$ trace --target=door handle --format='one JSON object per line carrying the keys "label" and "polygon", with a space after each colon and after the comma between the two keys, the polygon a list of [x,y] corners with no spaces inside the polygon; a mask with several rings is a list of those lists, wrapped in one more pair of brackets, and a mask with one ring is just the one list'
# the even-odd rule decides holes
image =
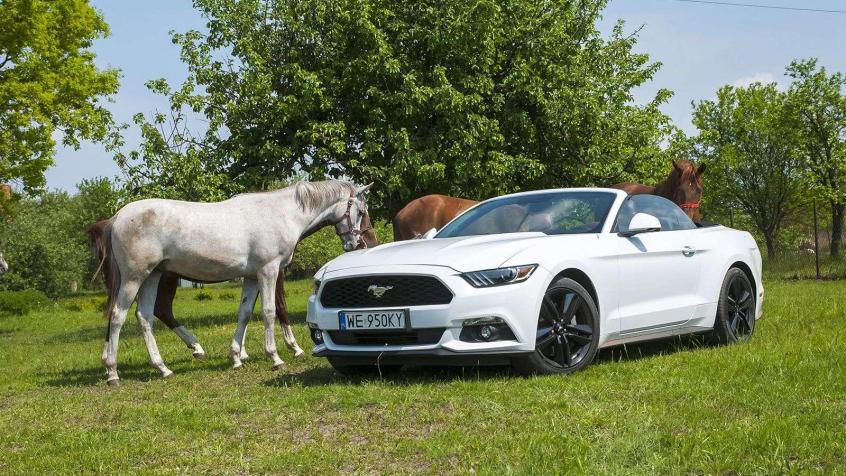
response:
{"label": "door handle", "polygon": [[690,246],[683,246],[682,251],[683,255],[688,257],[692,256],[696,253],[696,249],[694,247]]}

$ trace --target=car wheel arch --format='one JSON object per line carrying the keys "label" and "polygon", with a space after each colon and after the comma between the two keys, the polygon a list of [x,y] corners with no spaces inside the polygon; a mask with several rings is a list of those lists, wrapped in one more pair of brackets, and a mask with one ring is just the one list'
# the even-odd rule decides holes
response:
{"label": "car wheel arch", "polygon": [[567,268],[559,272],[551,281],[550,285],[554,283],[561,278],[568,278],[575,281],[587,290],[593,300],[598,312],[601,313],[600,303],[596,289],[590,277],[585,272],[580,269],[570,267],[572,268]]}
{"label": "car wheel arch", "polygon": [[749,280],[752,286],[753,292],[757,299],[758,285],[756,281],[755,276],[750,266],[745,262],[741,260],[735,260],[731,265],[726,268],[724,275],[732,268],[737,268],[742,270]]}

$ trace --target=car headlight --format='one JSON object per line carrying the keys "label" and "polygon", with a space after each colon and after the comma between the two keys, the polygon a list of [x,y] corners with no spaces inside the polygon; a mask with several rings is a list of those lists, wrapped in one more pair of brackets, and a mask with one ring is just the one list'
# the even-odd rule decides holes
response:
{"label": "car headlight", "polygon": [[485,270],[462,273],[461,276],[470,284],[475,287],[489,287],[516,283],[524,281],[529,278],[537,267],[536,263],[529,265],[524,265]]}

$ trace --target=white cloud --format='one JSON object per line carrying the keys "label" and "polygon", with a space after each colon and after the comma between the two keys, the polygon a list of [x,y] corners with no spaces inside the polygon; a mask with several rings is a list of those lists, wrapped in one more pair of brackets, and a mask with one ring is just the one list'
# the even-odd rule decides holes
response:
{"label": "white cloud", "polygon": [[755,83],[760,83],[765,85],[771,83],[777,83],[775,76],[771,73],[767,72],[765,73],[757,73],[752,75],[739,78],[733,82],[732,86],[739,88],[744,88],[749,86]]}

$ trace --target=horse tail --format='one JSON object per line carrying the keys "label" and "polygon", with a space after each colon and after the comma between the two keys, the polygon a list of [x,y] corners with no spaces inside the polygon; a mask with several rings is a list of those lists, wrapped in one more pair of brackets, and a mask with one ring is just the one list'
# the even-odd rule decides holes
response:
{"label": "horse tail", "polygon": [[400,241],[404,239],[402,233],[400,232],[400,228],[402,224],[399,214],[392,219],[393,241]]}
{"label": "horse tail", "polygon": [[92,283],[101,269],[102,269],[107,290],[107,300],[104,310],[104,318],[109,320],[116,303],[117,295],[120,284],[120,271],[113,256],[112,243],[111,237],[112,233],[112,221],[102,220],[89,227],[87,231],[89,239],[89,244],[94,254],[100,259],[100,264],[97,271],[92,279]]}
{"label": "horse tail", "polygon": [[[88,242],[91,252],[97,259],[99,263],[97,268],[90,281],[90,284],[93,288],[93,284],[103,267],[108,257],[105,239],[105,229],[108,224],[108,220],[101,220],[87,227],[86,232],[88,236]],[[108,272],[107,268],[104,272]]]}

